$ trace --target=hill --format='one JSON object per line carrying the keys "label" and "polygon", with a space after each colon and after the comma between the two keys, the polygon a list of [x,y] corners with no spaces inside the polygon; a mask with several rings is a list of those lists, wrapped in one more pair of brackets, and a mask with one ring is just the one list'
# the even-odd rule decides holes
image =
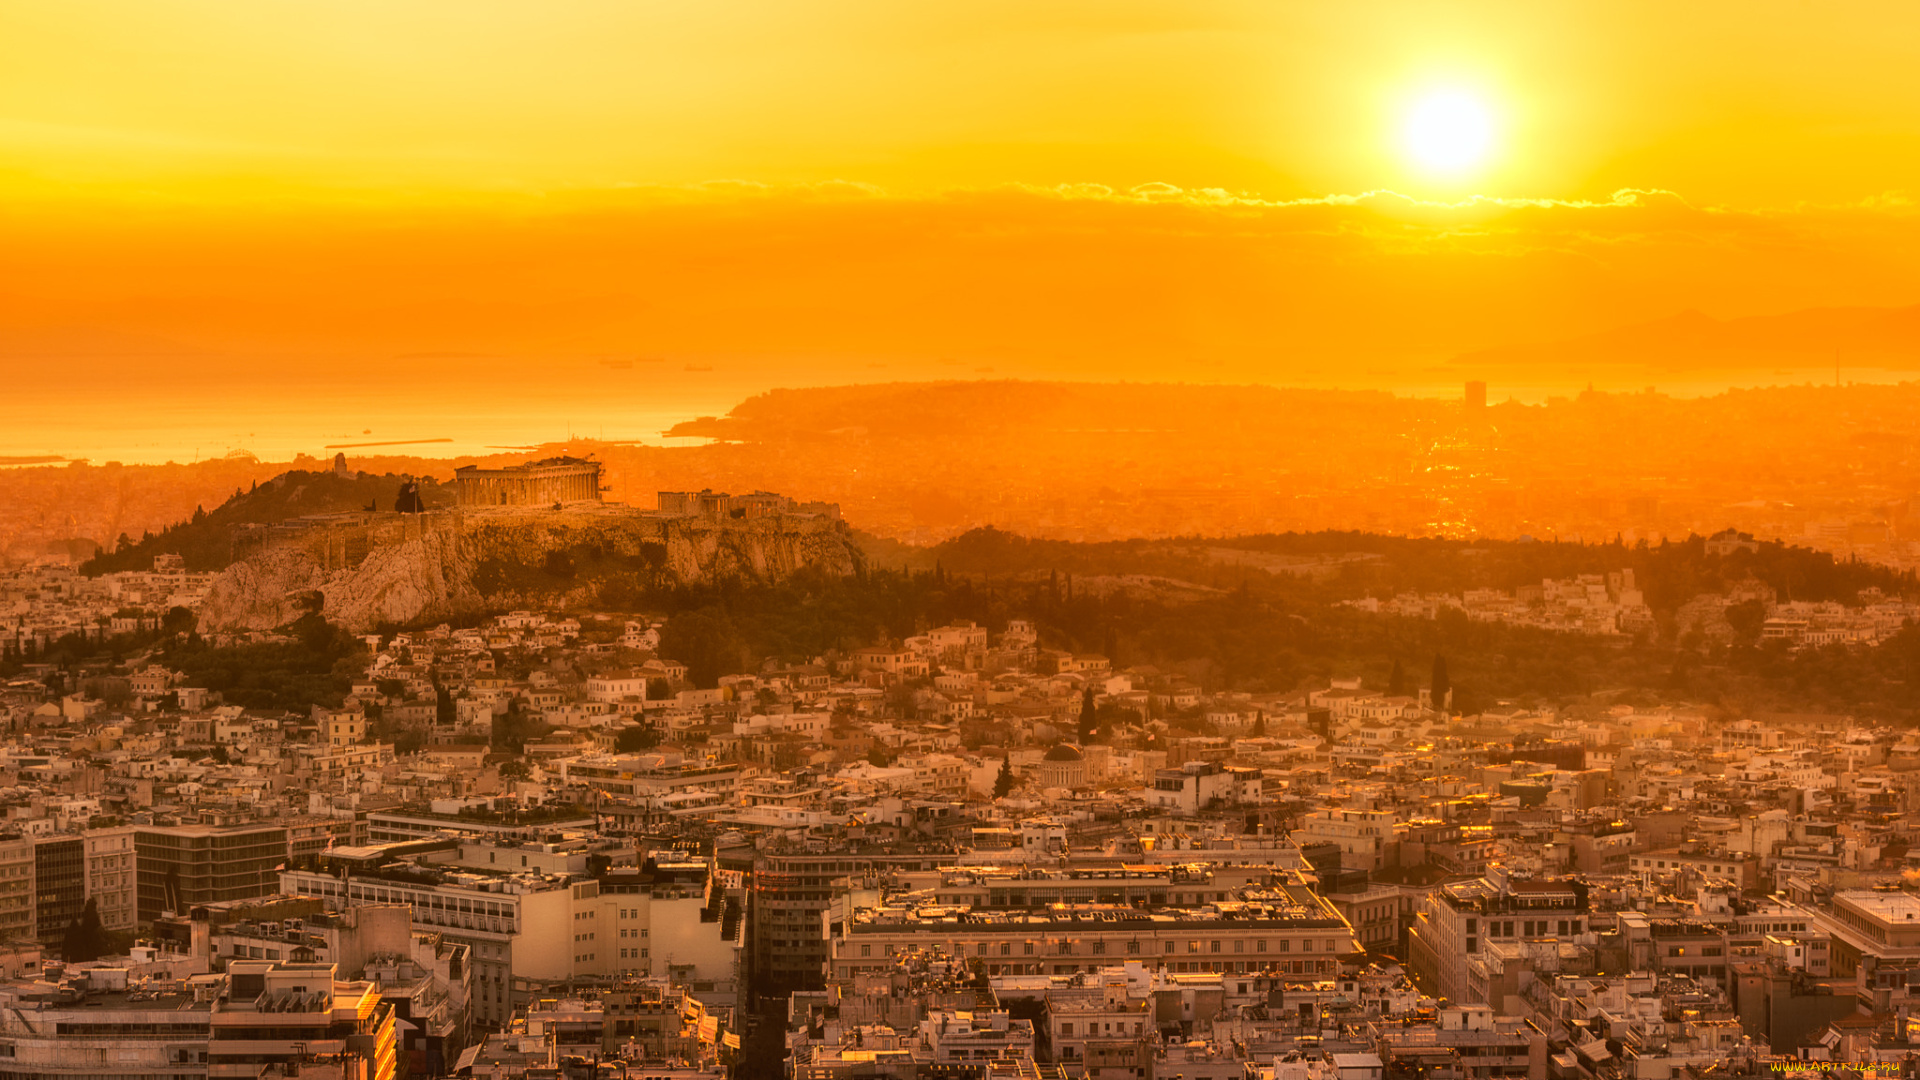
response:
{"label": "hill", "polygon": [[[1099,653],[1149,679],[1179,678],[1210,689],[1285,692],[1356,675],[1375,690],[1389,686],[1392,671],[1425,672],[1437,655],[1446,658],[1459,707],[1469,712],[1515,705],[1700,703],[1742,716],[1755,711],[1828,711],[1909,723],[1920,717],[1920,628],[1909,626],[1877,645],[1790,649],[1784,643],[1680,632],[1675,616],[1694,596],[1757,579],[1805,598],[1852,599],[1868,587],[1916,592],[1911,576],[1778,544],[1726,556],[1708,554],[1701,538],[1665,545],[1480,544],[1336,533],[1217,540],[1091,544],[1037,540],[986,530],[926,550],[928,569],[881,569],[830,580],[805,573],[775,582],[715,582],[662,589],[646,598],[649,609],[699,626],[703,660],[718,674],[752,670],[767,657],[799,661],[872,643],[877,632],[897,640],[955,620],[972,620],[996,632],[1018,617],[1034,625],[1045,648]],[[1427,619],[1368,613],[1336,602],[1380,588],[1451,589],[1538,583],[1541,577],[1625,568],[1653,579],[1661,626],[1653,632],[1602,637],[1471,618],[1454,609]],[[1314,559],[1339,554],[1331,573],[1297,574],[1215,554],[1220,551]]]}
{"label": "hill", "polygon": [[1406,592],[1458,594],[1468,589],[1512,589],[1553,580],[1630,570],[1655,614],[1669,615],[1700,594],[1722,594],[1749,582],[1762,583],[1782,599],[1854,603],[1871,588],[1891,597],[1920,597],[1920,579],[1912,572],[1866,562],[1837,559],[1828,552],[1772,541],[1726,554],[1710,554],[1704,537],[1654,544],[1590,544],[1408,537],[1344,531],[1087,543],[1035,539],[987,527],[921,550],[870,542],[867,549],[877,565],[997,578],[1035,578],[1053,575],[1166,577],[1213,589],[1234,589],[1258,581],[1263,592],[1318,603]]}
{"label": "hill", "polygon": [[[352,470],[307,471],[298,470],[282,473],[244,492],[240,491],[209,513],[197,508],[192,517],[134,542],[101,553],[81,567],[89,575],[118,571],[150,569],[157,554],[180,554],[191,571],[223,570],[235,560],[230,537],[235,526],[274,524],[303,516],[361,511],[373,507],[390,511],[403,486],[416,478],[389,473],[376,475]],[[453,490],[429,477],[417,478],[419,496],[427,509],[442,509],[455,505]]]}

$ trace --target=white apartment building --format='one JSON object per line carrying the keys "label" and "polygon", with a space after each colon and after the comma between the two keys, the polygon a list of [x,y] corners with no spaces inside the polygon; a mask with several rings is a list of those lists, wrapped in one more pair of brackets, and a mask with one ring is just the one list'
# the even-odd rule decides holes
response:
{"label": "white apartment building", "polygon": [[94,902],[103,928],[115,932],[133,931],[138,923],[137,900],[137,878],[132,825],[113,828],[89,830],[84,837],[85,897]]}
{"label": "white apartment building", "polygon": [[1341,869],[1375,871],[1387,866],[1388,856],[1397,840],[1396,825],[1400,823],[1391,811],[1329,808],[1308,813],[1293,836],[1303,847],[1314,844],[1331,843],[1341,848]]}

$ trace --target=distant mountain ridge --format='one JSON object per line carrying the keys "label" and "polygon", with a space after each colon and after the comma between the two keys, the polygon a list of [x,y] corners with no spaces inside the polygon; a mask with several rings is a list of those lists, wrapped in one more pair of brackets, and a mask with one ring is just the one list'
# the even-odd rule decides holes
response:
{"label": "distant mountain ridge", "polygon": [[1831,363],[1837,353],[1843,367],[1846,363],[1920,367],[1920,304],[1895,308],[1839,307],[1809,308],[1782,314],[1719,319],[1691,309],[1670,317],[1556,341],[1496,347],[1459,354],[1450,363],[1462,368],[1497,368],[1578,363],[1714,368],[1777,364],[1787,359],[1800,364]]}

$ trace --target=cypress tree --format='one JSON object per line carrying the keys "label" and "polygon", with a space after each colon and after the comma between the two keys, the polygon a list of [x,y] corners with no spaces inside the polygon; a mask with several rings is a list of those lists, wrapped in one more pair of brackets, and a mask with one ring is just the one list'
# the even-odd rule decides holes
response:
{"label": "cypress tree", "polygon": [[62,959],[69,962],[82,962],[96,960],[106,954],[111,945],[111,941],[103,927],[97,908],[97,900],[89,898],[82,912],[68,927],[62,940]]}
{"label": "cypress tree", "polygon": [[994,794],[996,798],[1004,797],[1011,792],[1016,782],[1015,776],[1010,766],[1010,757],[1003,757],[1002,765],[994,783]]}
{"label": "cypress tree", "polygon": [[1431,679],[1431,704],[1434,709],[1443,711],[1447,710],[1447,697],[1451,689],[1451,685],[1446,662],[1443,656],[1436,655],[1433,663]]}

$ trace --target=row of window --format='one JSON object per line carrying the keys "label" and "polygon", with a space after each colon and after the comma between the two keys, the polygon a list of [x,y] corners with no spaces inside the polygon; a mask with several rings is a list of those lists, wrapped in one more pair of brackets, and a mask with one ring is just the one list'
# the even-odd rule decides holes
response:
{"label": "row of window", "polygon": [[[1519,920],[1519,937],[1537,937],[1555,934],[1562,936],[1582,934],[1583,919],[1576,918],[1555,920],[1541,919]],[[1516,920],[1487,920],[1486,932],[1489,937],[1512,937],[1516,935]],[[1466,933],[1478,934],[1480,919],[1469,917],[1466,921]]]}
{"label": "row of window", "polygon": [[[1331,959],[1293,960],[1287,961],[1180,961],[1162,963],[1164,970],[1177,973],[1251,975],[1267,972],[1306,976],[1330,976],[1338,972],[1338,963]],[[989,976],[1010,975],[1057,975],[1094,974],[1100,970],[1100,965],[1018,963],[986,965]],[[853,965],[845,969],[849,974],[864,970],[880,970],[882,965]]]}
{"label": "row of window", "polygon": [[[1216,954],[1224,952],[1222,940],[1188,939],[1185,952],[1189,954],[1210,953]],[[1054,943],[1056,955],[1076,955],[1076,941],[1059,941]],[[1091,955],[1108,955],[1108,941],[1097,939],[1089,943]],[[1273,942],[1273,952],[1286,953],[1292,951],[1293,939],[1278,939]],[[1136,939],[1125,942],[1125,953],[1132,955],[1142,953],[1142,942]],[[1165,956],[1179,953],[1179,941],[1167,939],[1162,942]],[[1254,938],[1252,953],[1269,953],[1269,940]],[[1247,939],[1233,939],[1231,951],[1236,954],[1249,952]],[[1031,941],[1020,942],[1023,956],[1037,955],[1038,943]],[[1306,953],[1317,951],[1315,939],[1301,939],[1299,952]],[[998,956],[1012,956],[1014,943],[1003,941],[998,945]],[[1334,953],[1340,950],[1339,939],[1324,939],[1324,952]],[[975,956],[990,956],[990,943],[980,942],[975,945]],[[859,956],[871,958],[873,945],[862,943]],[[956,955],[965,955],[965,944],[956,942],[953,947]],[[895,955],[897,945],[889,944],[885,947],[888,956]]]}

